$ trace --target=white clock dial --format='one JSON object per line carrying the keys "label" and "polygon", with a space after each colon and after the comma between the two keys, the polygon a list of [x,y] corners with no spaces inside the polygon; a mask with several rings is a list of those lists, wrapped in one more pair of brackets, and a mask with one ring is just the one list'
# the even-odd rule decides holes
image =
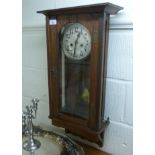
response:
{"label": "white clock dial", "polygon": [[64,52],[65,56],[71,59],[76,60],[80,60],[85,58],[90,54],[91,48],[91,37],[89,32],[88,29],[79,23],[73,23],[65,25],[62,30],[62,51]]}

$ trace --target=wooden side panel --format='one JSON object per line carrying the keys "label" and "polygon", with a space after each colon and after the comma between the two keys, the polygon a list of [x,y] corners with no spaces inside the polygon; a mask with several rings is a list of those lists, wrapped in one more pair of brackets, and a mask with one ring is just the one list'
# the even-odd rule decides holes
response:
{"label": "wooden side panel", "polygon": [[49,98],[50,106],[50,117],[52,116],[56,116],[58,114],[58,110],[56,105],[58,104],[59,100],[58,96],[59,92],[58,93],[57,76],[56,74],[57,70],[57,57],[58,43],[58,39],[56,31],[57,27],[56,25],[49,25],[49,18],[47,18],[47,27],[46,25],[47,33],[47,40],[48,56],[48,74],[49,90],[49,94],[50,100]]}
{"label": "wooden side panel", "polygon": [[104,103],[103,93],[105,85],[104,79],[105,73],[106,75],[106,70],[107,46],[104,46],[108,43],[107,42],[106,38],[108,33],[106,31],[108,27],[107,23],[106,13],[104,13],[100,15],[99,20],[97,20],[95,29],[94,34],[97,34],[97,43],[95,43],[96,41],[94,40],[94,44],[95,44],[93,51],[93,55],[91,61],[91,71],[92,69],[91,76],[91,80],[92,78],[91,85],[91,102],[89,124],[90,128],[91,128],[97,131],[101,129],[102,127],[102,107]]}

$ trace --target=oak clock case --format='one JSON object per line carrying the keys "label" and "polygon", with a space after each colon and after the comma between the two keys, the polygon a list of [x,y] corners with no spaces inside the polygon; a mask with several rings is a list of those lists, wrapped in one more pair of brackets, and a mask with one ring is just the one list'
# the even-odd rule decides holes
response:
{"label": "oak clock case", "polygon": [[49,116],[52,120],[52,124],[61,127],[65,128],[65,131],[79,136],[83,138],[96,143],[102,147],[103,143],[104,132],[109,120],[103,121],[104,115],[106,81],[105,81],[107,66],[108,39],[110,14],[115,14],[123,8],[110,3],[103,3],[101,4],[91,5],[74,7],[57,9],[52,10],[38,11],[46,16],[47,51],[48,55],[48,76],[49,98]]}

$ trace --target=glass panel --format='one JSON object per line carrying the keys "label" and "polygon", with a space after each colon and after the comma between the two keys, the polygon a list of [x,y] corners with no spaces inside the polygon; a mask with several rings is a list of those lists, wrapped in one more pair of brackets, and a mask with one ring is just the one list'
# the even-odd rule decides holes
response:
{"label": "glass panel", "polygon": [[90,86],[89,71],[90,66],[89,64],[90,58],[88,57],[84,60],[77,60],[79,61],[74,60],[70,60],[65,57],[63,53],[62,53],[61,57],[60,70],[61,71],[59,75],[60,77],[59,91],[60,93],[60,103],[61,103],[60,107],[60,111],[68,114],[73,115],[87,119],[88,118],[89,110],[89,84]]}

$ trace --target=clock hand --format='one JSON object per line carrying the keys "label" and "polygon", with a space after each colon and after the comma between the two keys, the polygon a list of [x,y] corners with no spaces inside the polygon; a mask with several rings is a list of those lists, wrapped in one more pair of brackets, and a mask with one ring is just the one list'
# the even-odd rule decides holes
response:
{"label": "clock hand", "polygon": [[76,53],[76,49],[79,37],[80,37],[80,33],[79,32],[75,41],[74,50],[74,57]]}

